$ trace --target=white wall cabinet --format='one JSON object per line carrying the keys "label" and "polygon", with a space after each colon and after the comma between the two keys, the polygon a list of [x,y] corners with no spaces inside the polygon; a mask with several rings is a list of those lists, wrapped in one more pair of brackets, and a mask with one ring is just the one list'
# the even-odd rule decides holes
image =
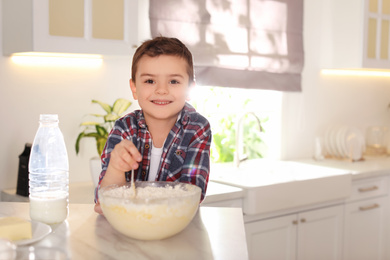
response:
{"label": "white wall cabinet", "polygon": [[[322,25],[323,47],[325,51],[323,53],[323,68],[371,68],[388,69],[390,66],[390,47],[389,43],[390,27],[390,5],[388,0],[335,0],[331,1],[327,1],[323,8],[327,18]],[[348,12],[348,19],[344,16]]]}
{"label": "white wall cabinet", "polygon": [[245,224],[248,247],[250,259],[265,259],[302,260],[317,259],[332,260],[341,259],[342,255],[342,240],[343,206],[334,206],[330,207],[314,210],[266,220],[262,220]]}
{"label": "white wall cabinet", "polygon": [[136,46],[142,41],[150,37],[148,19],[148,1],[138,0],[116,0],[112,1],[92,0],[2,0],[3,32],[3,56],[18,52],[50,52],[73,53],[87,53],[109,55],[132,55]]}

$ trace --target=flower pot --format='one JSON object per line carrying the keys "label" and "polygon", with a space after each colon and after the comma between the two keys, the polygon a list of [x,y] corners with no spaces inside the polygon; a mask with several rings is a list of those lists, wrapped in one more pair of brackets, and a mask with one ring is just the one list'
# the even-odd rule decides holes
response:
{"label": "flower pot", "polygon": [[101,172],[101,161],[99,157],[94,157],[90,159],[90,171],[92,180],[94,184],[94,187],[97,187],[99,181],[99,177]]}

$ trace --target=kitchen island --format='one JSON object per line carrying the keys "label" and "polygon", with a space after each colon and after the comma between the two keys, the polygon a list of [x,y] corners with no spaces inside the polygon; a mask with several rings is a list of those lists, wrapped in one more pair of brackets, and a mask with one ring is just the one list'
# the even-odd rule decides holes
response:
{"label": "kitchen island", "polygon": [[[54,231],[41,240],[29,246],[56,247],[65,251],[70,259],[225,259],[248,259],[248,256],[242,210],[238,208],[226,208],[200,207],[195,217],[185,230],[173,237],[157,241],[142,241],[129,238],[116,231],[103,216],[98,215],[93,209],[93,204],[69,204],[69,215],[67,220],[60,224],[51,226]],[[29,219],[29,204],[21,202],[0,202],[0,216],[16,216]]]}

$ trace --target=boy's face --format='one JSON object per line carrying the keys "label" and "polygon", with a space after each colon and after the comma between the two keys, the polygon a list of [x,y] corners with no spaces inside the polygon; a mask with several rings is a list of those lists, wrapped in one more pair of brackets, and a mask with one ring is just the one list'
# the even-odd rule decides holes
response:
{"label": "boy's face", "polygon": [[130,79],[130,86],[135,100],[138,100],[139,104],[142,109],[146,120],[167,120],[171,122],[177,119],[177,116],[184,106],[189,92],[189,77],[186,69],[187,65],[186,61],[181,57],[168,55],[162,55],[155,57],[151,57],[144,55],[139,61],[137,67],[137,71],[135,75],[135,82]]}

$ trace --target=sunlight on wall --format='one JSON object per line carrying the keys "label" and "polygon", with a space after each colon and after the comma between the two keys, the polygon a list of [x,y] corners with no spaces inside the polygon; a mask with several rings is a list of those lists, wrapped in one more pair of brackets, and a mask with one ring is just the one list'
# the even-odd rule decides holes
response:
{"label": "sunlight on wall", "polygon": [[34,66],[67,67],[99,68],[102,64],[103,60],[101,55],[77,54],[52,53],[25,52],[27,53],[19,53],[12,55],[11,59],[14,63],[19,65]]}
{"label": "sunlight on wall", "polygon": [[383,77],[390,77],[390,71],[388,70],[373,70],[363,69],[365,70],[357,69],[325,69],[321,70],[321,75],[325,75],[344,76],[364,76]]}

